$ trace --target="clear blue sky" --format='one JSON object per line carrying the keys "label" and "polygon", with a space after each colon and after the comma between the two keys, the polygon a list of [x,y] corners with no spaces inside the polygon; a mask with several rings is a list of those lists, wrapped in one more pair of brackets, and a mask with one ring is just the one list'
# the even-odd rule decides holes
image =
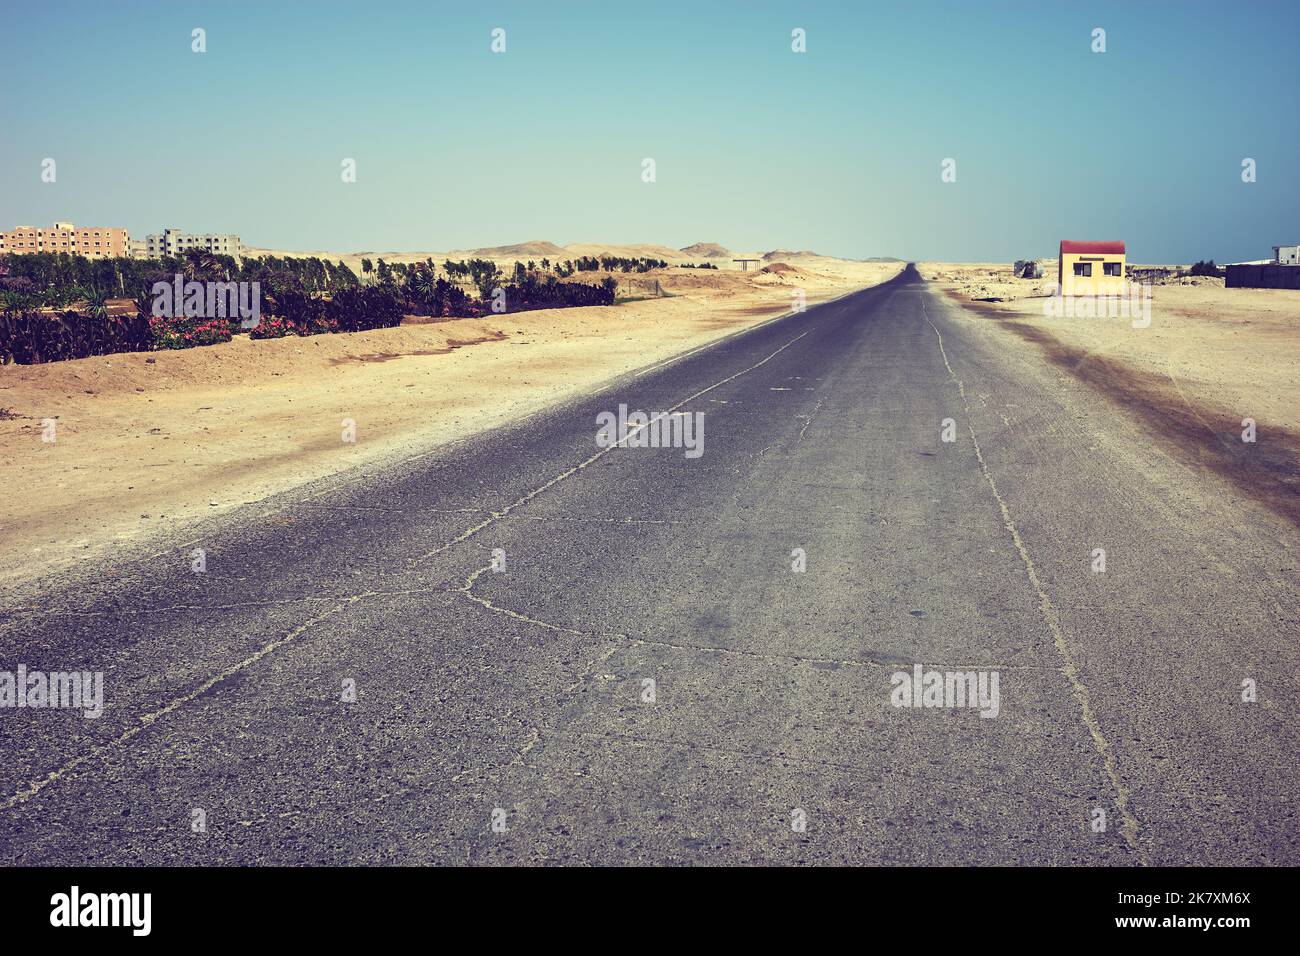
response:
{"label": "clear blue sky", "polygon": [[[287,249],[404,250],[466,248],[527,240],[688,243],[705,239],[740,249],[807,248],[843,256],[998,260],[1054,252],[1059,238],[1125,239],[1133,261],[1241,260],[1268,257],[1272,244],[1300,242],[1300,22],[1297,3],[1051,2],[620,2],[420,3],[282,0],[42,2],[6,5],[0,29],[0,223],[122,225],[136,236],[170,225],[193,231],[238,232],[247,244]],[[507,53],[489,52],[493,27],[507,29]],[[340,182],[342,158],[357,159],[358,182]],[[190,52],[192,28],[207,29],[207,53]],[[57,159],[57,183],[40,183],[44,157]],[[789,50],[793,27],[807,30],[807,53]],[[940,182],[940,161],[957,160],[957,183]],[[1107,53],[1090,51],[1092,28],[1107,30]],[[641,182],[642,158],[657,160],[657,183]],[[1241,183],[1244,157],[1256,159],[1258,182]]]}

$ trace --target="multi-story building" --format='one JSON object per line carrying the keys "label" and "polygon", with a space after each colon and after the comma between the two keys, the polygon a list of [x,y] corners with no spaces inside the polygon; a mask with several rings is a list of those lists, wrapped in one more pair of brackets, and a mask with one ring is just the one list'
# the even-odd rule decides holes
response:
{"label": "multi-story building", "polygon": [[159,258],[163,256],[179,256],[189,251],[197,249],[216,255],[240,256],[242,247],[239,235],[226,234],[193,234],[167,228],[160,234],[149,234],[143,240],[131,241],[128,254],[136,258]]}
{"label": "multi-story building", "polygon": [[58,221],[49,230],[20,225],[11,230],[0,233],[0,254],[17,254],[43,252],[61,252],[93,258],[118,257],[127,255],[129,236],[125,229],[112,227],[76,227],[73,223]]}
{"label": "multi-story building", "polygon": [[1295,265],[1300,264],[1300,245],[1293,245],[1289,246],[1273,246],[1275,264]]}

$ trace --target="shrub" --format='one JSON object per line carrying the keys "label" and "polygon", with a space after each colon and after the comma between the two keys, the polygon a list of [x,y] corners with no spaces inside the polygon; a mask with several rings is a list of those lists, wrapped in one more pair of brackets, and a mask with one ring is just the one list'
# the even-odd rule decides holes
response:
{"label": "shrub", "polygon": [[249,331],[250,339],[258,339],[277,338],[295,334],[301,334],[293,322],[288,319],[276,316],[262,316],[258,324]]}
{"label": "shrub", "polygon": [[478,315],[481,311],[463,290],[449,283],[445,293],[443,314],[449,316],[464,317]]}
{"label": "shrub", "polygon": [[533,273],[529,275],[525,282],[519,285],[512,284],[505,288],[508,311],[513,312],[534,309],[613,305],[618,283],[612,276],[606,276],[598,285],[557,281],[553,276],[539,282]]}
{"label": "shrub", "polygon": [[122,352],[147,351],[153,345],[149,324],[138,316],[90,316],[67,310],[60,314],[27,311],[0,313],[0,363],[34,364]]}
{"label": "shrub", "polygon": [[290,335],[307,336],[335,332],[339,331],[335,320],[324,315],[323,308],[319,314],[293,319],[280,316],[262,316],[257,326],[249,330],[250,339],[263,339],[284,337]]}
{"label": "shrub", "polygon": [[149,316],[148,323],[154,348],[160,350],[173,350],[215,344],[230,341],[233,335],[232,321],[224,318],[177,318],[161,316]]}
{"label": "shrub", "polygon": [[338,325],[337,319],[328,315],[324,302],[318,302],[320,308],[317,314],[310,316],[306,321],[295,323],[295,330],[297,334],[304,336],[333,333],[340,331]]}
{"label": "shrub", "polygon": [[301,282],[292,273],[280,272],[268,272],[261,281],[262,302],[261,307],[263,315],[273,315],[287,320],[295,324],[306,325],[323,310],[320,301],[304,290]]}
{"label": "shrub", "polygon": [[[179,349],[227,342],[242,330],[239,318],[153,317],[154,283],[172,283],[177,272],[201,282],[212,277],[261,283],[261,321],[249,334],[254,339],[376,329],[399,325],[405,311],[452,317],[472,317],[489,314],[492,291],[505,280],[493,262],[481,259],[445,264],[448,275],[471,280],[483,297],[478,299],[436,273],[432,261],[397,267],[381,263],[382,283],[358,287],[351,271],[319,260],[266,256],[238,264],[228,257],[149,260],[116,259],[96,262],[62,254],[38,254],[0,258],[0,363],[38,363],[118,352]],[[598,284],[569,283],[520,265],[514,271],[514,282],[505,287],[509,311],[614,304],[618,282],[608,275]],[[587,257],[554,265],[561,277],[594,269],[644,271],[666,265],[661,260]],[[115,288],[136,299],[136,315],[108,316],[106,303],[108,291]],[[83,311],[38,312],[39,305],[85,301]],[[332,298],[321,298],[320,289],[334,288]]]}
{"label": "shrub", "polygon": [[382,285],[351,289],[344,289],[337,292],[325,308],[325,317],[333,321],[337,330],[345,332],[363,331],[377,328],[394,327],[400,324],[403,313],[399,296],[395,289]]}

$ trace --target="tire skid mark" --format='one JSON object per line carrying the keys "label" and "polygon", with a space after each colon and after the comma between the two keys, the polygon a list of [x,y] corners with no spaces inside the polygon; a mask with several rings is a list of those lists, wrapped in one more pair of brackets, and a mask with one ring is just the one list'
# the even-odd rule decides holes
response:
{"label": "tire skid mark", "polygon": [[[1260,423],[1261,435],[1253,445],[1236,440],[1241,414],[1195,401],[1184,393],[1173,375],[1143,371],[1101,351],[1067,344],[1040,324],[1028,323],[1021,314],[993,307],[989,303],[965,301],[952,290],[945,290],[948,298],[962,309],[994,320],[998,326],[1039,347],[1046,359],[1071,377],[1094,389],[1103,399],[1121,409],[1149,434],[1158,448],[1179,460],[1205,469],[1234,486],[1240,493],[1296,525],[1300,525],[1300,487],[1295,479],[1300,472],[1300,433],[1276,423]],[[1224,423],[1216,429],[1214,420]]]}

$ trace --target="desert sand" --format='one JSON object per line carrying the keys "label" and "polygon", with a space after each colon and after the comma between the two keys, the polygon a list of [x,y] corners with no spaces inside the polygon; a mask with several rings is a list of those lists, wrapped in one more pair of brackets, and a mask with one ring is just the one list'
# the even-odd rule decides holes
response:
{"label": "desert sand", "polygon": [[[1087,385],[1119,414],[1130,416],[1151,432],[1154,446],[1173,444],[1188,463],[1251,484],[1255,494],[1286,515],[1300,516],[1300,290],[1228,289],[1214,277],[1185,277],[1150,286],[1150,317],[1070,317],[1046,314],[1047,294],[1057,280],[1054,262],[1042,280],[1015,280],[1010,265],[921,263],[918,268],[965,308],[960,314],[994,331],[1027,341],[1065,376]],[[1249,423],[1254,423],[1254,442],[1243,441]]]}
{"label": "desert sand", "polygon": [[[675,268],[619,278],[633,295],[657,282],[666,295],[611,307],[532,311],[477,319],[415,320],[396,329],[254,341],[242,336],[228,344],[181,351],[113,355],[44,365],[0,367],[0,485],[12,491],[0,503],[0,583],[15,583],[83,562],[147,552],[151,543],[184,531],[188,523],[356,466],[373,466],[487,429],[590,390],[617,375],[644,367],[790,311],[794,290],[803,289],[810,305],[882,281],[900,272],[901,265],[806,257],[778,271],[745,273]],[[355,421],[357,441],[350,445],[341,438],[344,418]],[[42,423],[57,420],[54,443],[42,442]],[[446,254],[384,255],[399,262]],[[633,254],[615,247],[592,247],[615,254]]]}
{"label": "desert sand", "polygon": [[[1010,265],[922,263],[917,268],[953,296],[1011,331],[1056,351],[1067,350],[1080,360],[1118,364],[1167,387],[1175,399],[1224,425],[1249,417],[1273,427],[1300,432],[1300,290],[1225,289],[1221,278],[1191,277],[1151,286],[1150,325],[1139,329],[1126,317],[1050,317],[1045,314],[1046,298],[1057,281],[1055,263],[1045,264],[1043,280],[1014,279]],[[982,301],[991,296],[1002,301]]]}

